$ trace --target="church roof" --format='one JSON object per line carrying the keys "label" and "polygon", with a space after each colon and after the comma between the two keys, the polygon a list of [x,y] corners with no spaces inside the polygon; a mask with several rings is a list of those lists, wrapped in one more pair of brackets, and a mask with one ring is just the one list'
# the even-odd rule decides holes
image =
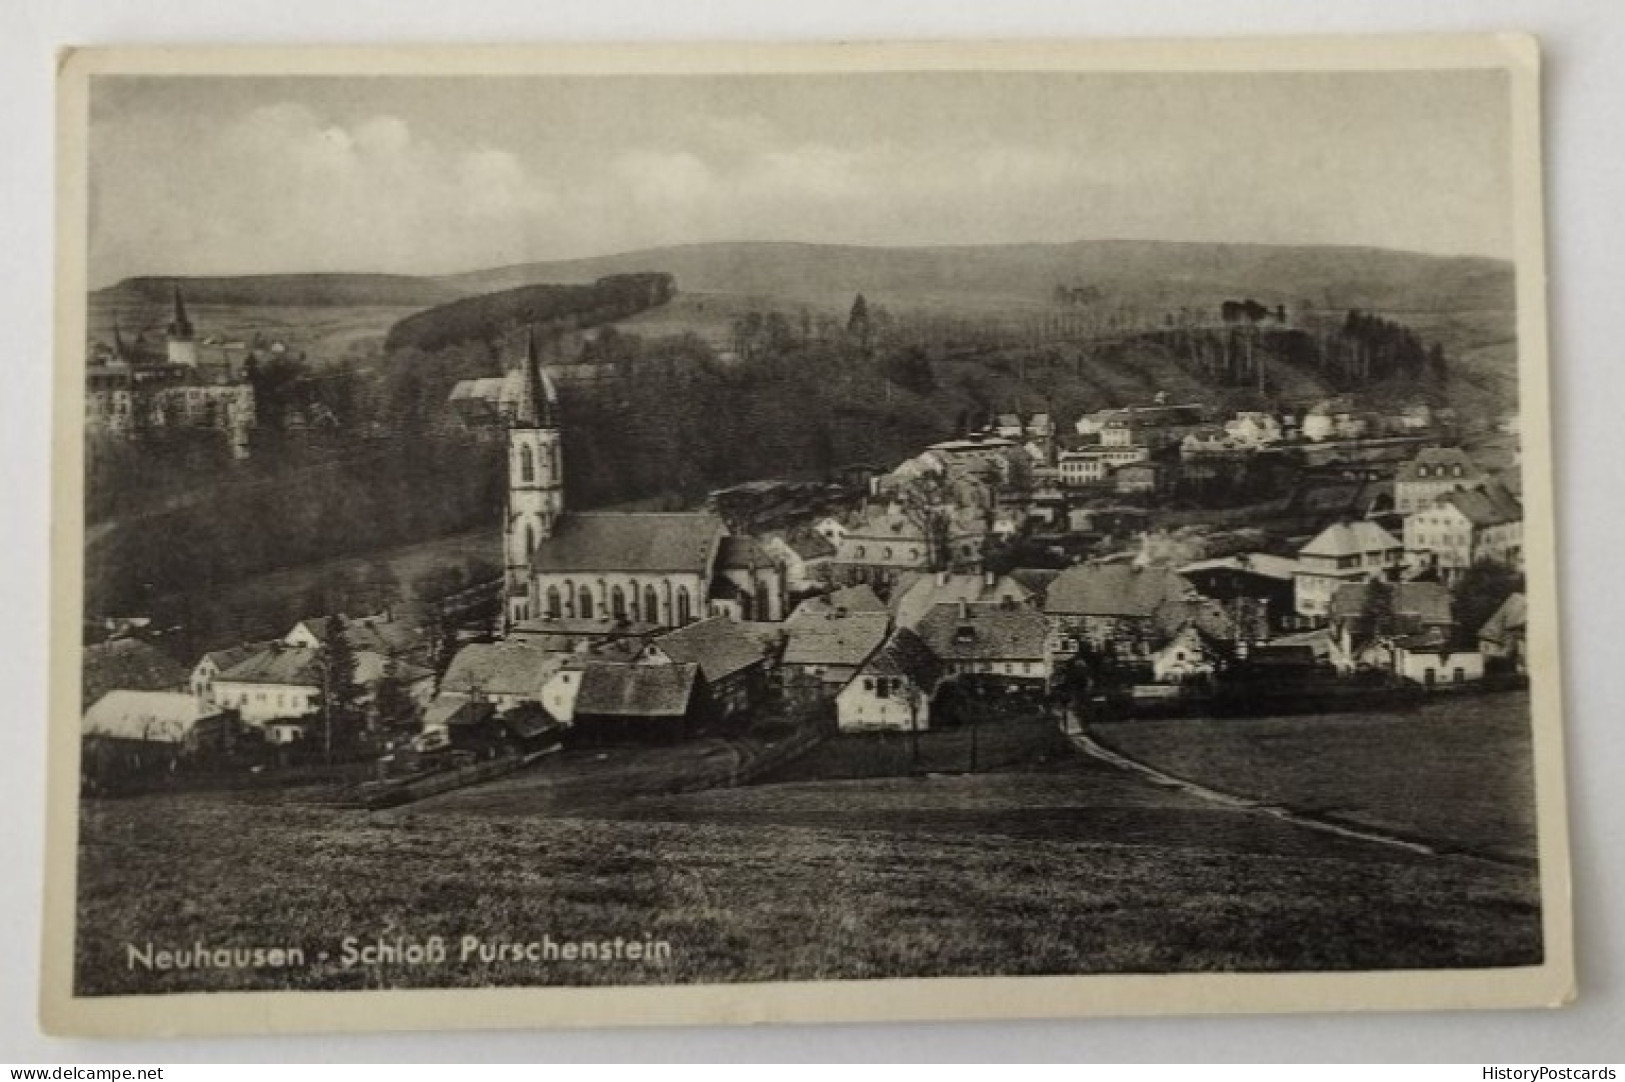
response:
{"label": "church roof", "polygon": [[718,543],[726,531],[721,519],[707,512],[596,512],[562,514],[553,536],[538,543],[530,564],[535,572],[616,572],[709,574]]}

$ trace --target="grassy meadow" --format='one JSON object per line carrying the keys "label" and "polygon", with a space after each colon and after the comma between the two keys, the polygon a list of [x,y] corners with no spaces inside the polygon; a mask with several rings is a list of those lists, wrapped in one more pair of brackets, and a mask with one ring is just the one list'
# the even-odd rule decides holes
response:
{"label": "grassy meadow", "polygon": [[1458,850],[1510,861],[1533,862],[1537,851],[1529,698],[1524,692],[1431,701],[1413,712],[1252,719],[1139,721],[1092,727],[1097,740],[1166,772],[1230,793],[1277,803],[1324,818],[1339,819]]}
{"label": "grassy meadow", "polygon": [[[1081,756],[1047,755],[1005,772],[786,781],[671,795],[660,786],[628,785],[616,802],[566,800],[544,779],[507,778],[483,805],[477,790],[383,814],[309,804],[246,802],[227,794],[188,794],[83,803],[77,986],[86,995],[207,989],[477,986],[1131,972],[1353,970],[1535,964],[1541,958],[1538,884],[1532,868],[1456,857],[1432,857],[1311,831],[1243,808],[1206,803]],[[661,939],[673,946],[669,963],[489,962],[369,966],[342,963],[342,940],[440,936],[448,939]],[[128,966],[129,944],[184,948],[199,940],[210,946],[301,946],[310,963],[302,968],[152,972]],[[1418,752],[1416,742],[1367,740],[1363,775],[1379,778]],[[539,767],[587,780],[595,757]],[[1336,721],[1319,734],[1332,748],[1356,742]],[[1466,785],[1440,784],[1437,801],[1468,800]],[[1322,765],[1327,776],[1349,768],[1335,755]],[[1451,767],[1464,777],[1489,756]]]}

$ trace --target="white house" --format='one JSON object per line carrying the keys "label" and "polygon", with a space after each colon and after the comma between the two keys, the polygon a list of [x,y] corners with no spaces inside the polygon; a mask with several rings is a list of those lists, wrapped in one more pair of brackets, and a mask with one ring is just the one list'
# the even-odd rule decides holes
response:
{"label": "white house", "polygon": [[1430,506],[1443,496],[1453,492],[1483,487],[1488,477],[1467,454],[1458,448],[1428,447],[1419,452],[1415,458],[1401,465],[1396,474],[1394,486],[1395,511],[1410,514]]}
{"label": "white house", "polygon": [[1257,411],[1241,411],[1225,423],[1225,431],[1233,439],[1240,443],[1256,447],[1280,442],[1285,436],[1278,419],[1273,414]]}
{"label": "white house", "polygon": [[1205,679],[1212,676],[1218,669],[1218,658],[1209,641],[1192,624],[1186,624],[1168,643],[1151,655],[1151,664],[1155,683],[1178,684]]}
{"label": "white house", "polygon": [[1485,561],[1516,568],[1522,565],[1522,508],[1516,499],[1501,485],[1489,485],[1479,489],[1451,491],[1439,497],[1435,502],[1412,513],[1405,520],[1404,532],[1407,551],[1432,563],[1446,580],[1455,580],[1476,562]]}
{"label": "white house", "polygon": [[836,696],[837,723],[841,731],[926,731],[930,726],[931,696],[941,675],[940,665],[918,636],[908,629],[899,629],[863,666]]}
{"label": "white house", "polygon": [[1340,585],[1388,577],[1404,563],[1405,545],[1380,526],[1368,520],[1353,520],[1330,525],[1298,551],[1298,568],[1294,574],[1295,609],[1299,616],[1313,622],[1323,621],[1328,616],[1331,600]]}
{"label": "white house", "polygon": [[1484,675],[1484,655],[1478,650],[1452,649],[1432,643],[1409,646],[1402,642],[1395,645],[1393,654],[1394,672],[1405,679],[1428,688],[1449,685],[1459,685],[1481,681]]}

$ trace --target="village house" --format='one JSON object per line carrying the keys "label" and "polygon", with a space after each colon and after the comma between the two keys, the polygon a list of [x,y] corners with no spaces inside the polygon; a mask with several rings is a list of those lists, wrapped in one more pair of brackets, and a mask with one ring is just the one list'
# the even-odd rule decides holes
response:
{"label": "village house", "polygon": [[1193,621],[1186,624],[1163,646],[1151,654],[1150,659],[1153,680],[1160,684],[1189,684],[1211,679],[1219,669],[1224,656],[1219,641],[1204,633]]}
{"label": "village house", "polygon": [[691,735],[705,719],[706,712],[699,664],[679,663],[650,665],[589,661],[584,666],[575,706],[574,729],[587,742],[603,743],[624,740],[674,742]]}
{"label": "village house", "polygon": [[1228,436],[1239,444],[1256,448],[1278,443],[1285,439],[1285,432],[1279,420],[1271,413],[1256,411],[1242,411],[1226,422],[1224,428]]}
{"label": "village house", "polygon": [[938,605],[964,602],[976,604],[987,603],[1028,606],[1033,598],[1032,591],[1013,578],[986,572],[979,574],[961,574],[939,572],[935,574],[912,574],[899,579],[894,589],[888,606],[897,627],[915,628]]}
{"label": "village house", "polygon": [[1518,501],[1501,485],[1491,484],[1481,488],[1450,491],[1404,519],[1405,549],[1433,568],[1447,581],[1455,581],[1475,563],[1489,562],[1516,569],[1522,565],[1522,509]]}
{"label": "village house", "polygon": [[281,640],[289,646],[318,650],[329,643],[335,627],[342,626],[347,644],[355,651],[369,651],[391,657],[421,659],[427,645],[419,626],[400,617],[391,611],[373,616],[350,618],[341,615],[309,618],[298,621]]}
{"label": "village house", "polygon": [[767,690],[769,654],[759,640],[738,623],[719,615],[666,633],[648,643],[638,659],[641,664],[697,664],[715,716],[724,719],[740,715],[759,701]]}
{"label": "village house", "polygon": [[200,706],[215,706],[214,683],[221,673],[267,648],[271,644],[264,642],[243,644],[225,649],[206,652],[193,669],[189,682],[190,689]]}
{"label": "village house", "polygon": [[1154,494],[1167,491],[1172,481],[1172,476],[1168,468],[1163,463],[1143,461],[1115,467],[1110,474],[1114,489],[1119,495]]}
{"label": "village house", "polygon": [[1404,545],[1376,523],[1368,520],[1351,520],[1331,524],[1298,551],[1298,568],[1294,573],[1295,610],[1301,618],[1311,623],[1323,622],[1328,616],[1332,597],[1343,584],[1390,578],[1397,575],[1404,561]]}
{"label": "village house", "polygon": [[1487,665],[1506,671],[1527,673],[1527,603],[1524,593],[1515,592],[1508,597],[1478,632],[1478,643]]}
{"label": "village house", "polygon": [[1127,654],[1142,656],[1166,643],[1185,623],[1200,600],[1188,580],[1169,569],[1118,563],[1114,564],[1081,564],[1065,569],[1049,585],[1042,608],[1049,625],[1051,655],[1069,658],[1085,646],[1098,650],[1110,646]]}
{"label": "village house", "polygon": [[785,644],[780,663],[782,683],[787,694],[802,699],[830,696],[851,680],[885,640],[890,630],[891,620],[887,612],[829,612],[799,609],[784,624]]}
{"label": "village house", "polygon": [[1428,636],[1398,639],[1392,646],[1392,671],[1403,679],[1430,689],[1446,686],[1458,686],[1482,681],[1484,674],[1484,657],[1478,650],[1453,648]]}
{"label": "village house", "polygon": [[1234,457],[1251,450],[1252,446],[1239,441],[1223,428],[1205,426],[1189,432],[1180,443],[1180,456],[1186,459],[1208,457]]}
{"label": "village house", "polygon": [[1296,559],[1260,552],[1244,552],[1235,555],[1195,561],[1179,567],[1178,571],[1204,596],[1226,604],[1246,602],[1256,604],[1264,610],[1267,626],[1274,630],[1282,630],[1294,625],[1296,594],[1295,577],[1300,565]]}
{"label": "village house", "polygon": [[1451,492],[1481,488],[1488,478],[1474,461],[1462,449],[1450,447],[1431,447],[1422,449],[1414,458],[1400,465],[1395,477],[1394,494],[1395,510],[1406,515],[1428,508],[1441,497]]}
{"label": "village house", "polygon": [[836,696],[837,725],[843,731],[927,731],[930,727],[931,699],[943,670],[938,660],[914,632],[901,627],[869,659]]}
{"label": "village house", "polygon": [[540,645],[519,639],[497,642],[468,644],[458,651],[441,680],[434,713],[440,714],[459,702],[488,702],[499,714],[526,706],[540,706],[555,720],[567,724],[573,721],[576,698],[580,688],[582,661],[581,657],[551,651]]}
{"label": "village house", "polygon": [[866,518],[848,528],[830,565],[836,579],[846,584],[866,582],[889,587],[902,573],[934,570],[943,566],[958,570],[978,570],[988,532],[984,516],[974,510],[962,508],[943,508],[940,532],[933,528],[931,538],[918,519],[893,506],[876,507]]}
{"label": "village house", "polygon": [[[1397,582],[1375,581],[1343,584],[1335,593],[1329,608],[1328,621],[1332,630],[1357,642],[1378,635],[1429,635],[1438,640],[1449,639],[1454,628],[1453,603],[1449,589],[1437,582]],[[1386,626],[1372,627],[1372,621],[1379,618]]]}
{"label": "village house", "polygon": [[988,604],[961,602],[935,605],[919,623],[916,632],[932,654],[940,661],[944,677],[972,677],[1008,690],[1048,690],[1053,676],[1053,663],[1048,649],[1049,625],[1042,612],[1010,602]]}
{"label": "village house", "polygon": [[1364,417],[1354,412],[1353,404],[1347,399],[1339,397],[1318,402],[1305,413],[1301,421],[1301,437],[1312,442],[1359,439],[1367,434],[1368,422]]}
{"label": "village house", "polygon": [[[260,650],[213,677],[213,696],[217,708],[235,710],[245,722],[261,725],[307,716],[321,710],[324,660],[319,650],[303,647],[290,647],[278,641]],[[356,651],[354,681],[360,691],[359,704],[369,705],[381,680],[393,675],[411,701],[420,706],[426,705],[434,690],[434,675],[430,670],[371,651]],[[279,726],[274,733],[282,743],[292,734],[288,726]]]}
{"label": "village house", "polygon": [[1060,483],[1065,487],[1074,488],[1106,483],[1114,469],[1148,460],[1150,452],[1147,447],[1138,445],[1105,446],[1082,448],[1064,451],[1059,454],[1057,464]]}
{"label": "village house", "polygon": [[220,712],[200,704],[188,691],[111,690],[96,700],[81,716],[81,774],[90,788],[139,776],[162,775],[173,769],[194,736],[224,720]]}

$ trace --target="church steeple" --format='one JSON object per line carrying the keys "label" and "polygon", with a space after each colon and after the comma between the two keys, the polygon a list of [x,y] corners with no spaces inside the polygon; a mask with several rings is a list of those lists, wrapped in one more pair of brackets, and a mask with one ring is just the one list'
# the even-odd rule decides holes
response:
{"label": "church steeple", "polygon": [[173,288],[173,318],[167,329],[166,342],[168,360],[171,365],[195,366],[197,362],[197,344],[193,326],[188,317],[180,287],[177,281]]}
{"label": "church steeple", "polygon": [[171,338],[188,339],[194,337],[194,329],[187,315],[184,299],[178,282],[173,285],[173,319],[168,328],[168,333]]}
{"label": "church steeple", "polygon": [[534,329],[527,333],[527,343],[520,391],[513,418],[513,425],[518,428],[557,428],[555,404],[551,391],[542,374]]}
{"label": "church steeple", "polygon": [[559,430],[556,391],[542,370],[534,331],[528,334],[525,354],[518,372],[510,371],[509,379],[518,378],[509,425],[508,495],[505,536],[507,594],[504,609],[506,627],[539,616],[541,611],[532,595],[531,559],[538,545],[552,537],[563,508],[561,434]]}

